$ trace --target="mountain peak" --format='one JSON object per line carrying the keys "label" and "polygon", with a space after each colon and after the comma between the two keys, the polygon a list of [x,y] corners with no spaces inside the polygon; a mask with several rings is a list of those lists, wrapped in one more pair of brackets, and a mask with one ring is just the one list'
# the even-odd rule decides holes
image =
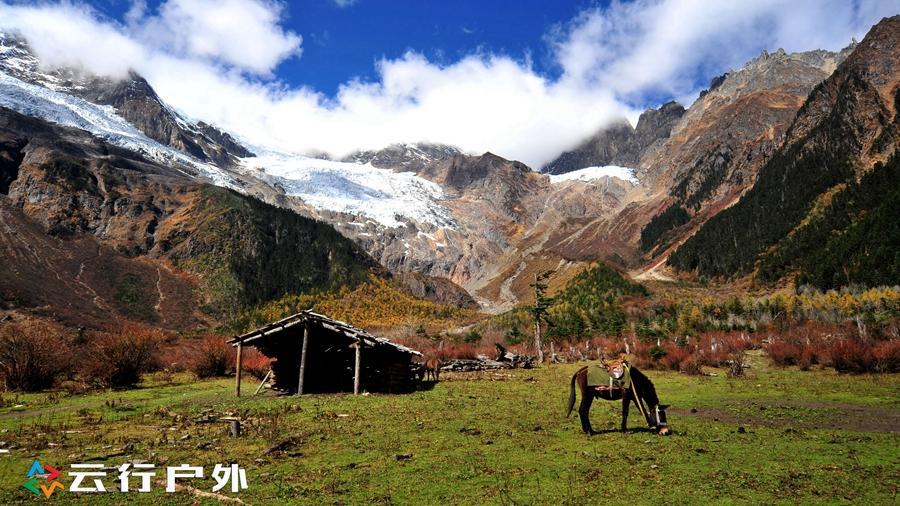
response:
{"label": "mountain peak", "polygon": [[341,159],[343,161],[364,164],[368,163],[375,167],[403,171],[419,172],[426,166],[437,161],[448,159],[464,153],[458,148],[447,144],[420,142],[418,143],[396,143],[378,150],[357,151]]}
{"label": "mountain peak", "polygon": [[637,166],[644,152],[658,141],[668,137],[672,129],[685,112],[685,108],[675,101],[670,101],[657,108],[649,108],[641,114],[634,128],[624,117],[608,125],[573,150],[562,153],[558,158],[544,166],[542,172],[558,175],[588,167],[605,166],[613,165],[633,168]]}

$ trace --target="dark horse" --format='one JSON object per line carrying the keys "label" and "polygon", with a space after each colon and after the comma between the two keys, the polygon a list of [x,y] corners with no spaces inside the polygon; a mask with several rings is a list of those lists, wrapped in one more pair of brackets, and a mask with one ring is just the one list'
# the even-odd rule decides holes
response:
{"label": "dark horse", "polygon": [[[588,367],[584,367],[574,374],[571,381],[567,418],[571,414],[576,400],[575,385],[578,384],[582,397],[581,403],[578,411],[583,431],[589,435],[597,434],[592,428],[589,418],[590,408],[595,397],[606,400],[622,400],[622,415],[621,430],[625,433],[630,404],[632,400],[644,416],[649,427],[661,436],[670,434],[666,418],[665,409],[669,406],[660,404],[654,387],[650,379],[634,367],[629,365],[623,357],[608,363],[601,360],[601,364],[611,379],[609,386],[603,385],[595,387],[588,385]],[[626,368],[631,380],[629,386],[617,386],[612,380],[621,380],[626,374]]]}

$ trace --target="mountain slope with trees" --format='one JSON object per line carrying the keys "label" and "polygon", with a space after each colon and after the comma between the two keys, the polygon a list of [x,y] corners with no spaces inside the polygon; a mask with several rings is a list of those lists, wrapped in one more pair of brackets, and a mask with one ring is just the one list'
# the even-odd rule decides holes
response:
{"label": "mountain slope with trees", "polygon": [[[825,288],[856,281],[889,284],[900,282],[896,276],[885,278],[863,272],[863,266],[896,261],[880,250],[898,242],[893,227],[880,218],[892,196],[894,183],[891,179],[896,162],[897,130],[897,96],[900,80],[900,17],[893,17],[878,24],[831,76],[811,93],[788,132],[786,141],[761,170],[755,184],[736,205],[719,213],[669,257],[669,264],[680,270],[693,271],[708,277],[733,277],[749,274],[762,265],[762,278],[772,280],[799,269],[801,282],[809,281]],[[847,260],[852,261],[844,273],[827,271]],[[885,226],[879,239],[870,244],[866,238],[875,239],[879,234],[872,227]],[[888,274],[894,270],[889,267],[876,270],[880,274]],[[851,259],[839,258],[843,254],[851,254]]]}

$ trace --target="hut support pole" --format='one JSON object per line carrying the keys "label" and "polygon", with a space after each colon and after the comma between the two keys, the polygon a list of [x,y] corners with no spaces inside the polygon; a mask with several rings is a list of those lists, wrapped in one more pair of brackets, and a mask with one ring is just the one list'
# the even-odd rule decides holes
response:
{"label": "hut support pole", "polygon": [[239,342],[237,347],[236,360],[236,368],[235,370],[236,374],[235,393],[236,397],[240,397],[241,385],[242,361],[242,343]]}
{"label": "hut support pole", "polygon": [[304,383],[306,363],[307,355],[309,327],[305,323],[304,327],[300,361],[299,376],[297,395],[302,395],[304,390]]}
{"label": "hut support pole", "polygon": [[361,343],[357,343],[355,347],[355,356],[354,379],[354,394],[359,394],[360,387],[361,359],[361,350],[362,348]]}
{"label": "hut support pole", "polygon": [[269,378],[272,374],[272,370],[270,369],[259,385],[254,394],[254,396],[259,394],[259,393],[265,385]]}

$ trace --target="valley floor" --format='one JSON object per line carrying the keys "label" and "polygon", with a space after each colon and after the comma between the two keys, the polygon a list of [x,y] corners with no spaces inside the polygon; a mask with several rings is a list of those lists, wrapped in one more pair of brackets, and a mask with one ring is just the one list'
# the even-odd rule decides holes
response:
{"label": "valley floor", "polygon": [[[900,375],[840,375],[829,369],[809,372],[771,367],[765,357],[755,353],[746,379],[727,379],[723,373],[705,377],[650,371],[664,402],[672,405],[669,418],[675,435],[665,438],[644,432],[633,410],[628,434],[612,432],[588,438],[581,433],[576,414],[567,419],[564,410],[571,374],[580,366],[572,364],[476,375],[445,375],[434,388],[407,395],[273,397],[272,393],[233,398],[233,380],[194,381],[189,375],[150,376],[142,389],[84,395],[4,393],[0,413],[0,440],[13,450],[0,456],[0,504],[31,503],[36,499],[21,486],[34,457],[63,471],[62,482],[69,487],[69,464],[91,461],[116,466],[139,458],[156,464],[158,474],[171,464],[203,465],[208,474],[215,464],[238,463],[247,470],[249,489],[236,495],[249,504],[591,504],[609,501],[643,504],[732,503],[829,503],[896,504],[900,483]],[[149,494],[111,492],[91,495],[58,491],[51,500],[84,504],[219,504],[221,499],[196,497],[187,492],[165,494],[161,483]],[[612,429],[618,424],[620,403],[597,402],[591,412],[595,429]],[[229,439],[226,423],[205,421],[231,413],[244,419],[244,438]],[[199,490],[211,490],[212,479],[191,481]],[[251,394],[256,386],[249,378],[242,390]],[[112,469],[106,487],[116,490]],[[279,442],[281,449],[265,453]]]}

